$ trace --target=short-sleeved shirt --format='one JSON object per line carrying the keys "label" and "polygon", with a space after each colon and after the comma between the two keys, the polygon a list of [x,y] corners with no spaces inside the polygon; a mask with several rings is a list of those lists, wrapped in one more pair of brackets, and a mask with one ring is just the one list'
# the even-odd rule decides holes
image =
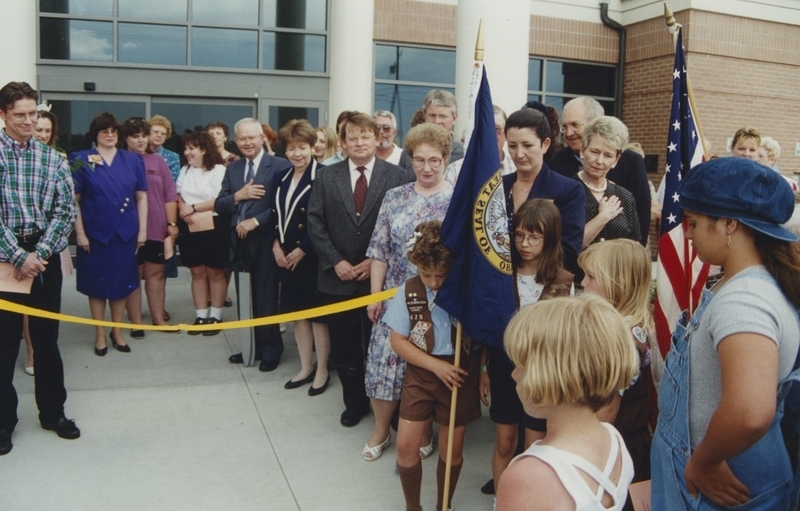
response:
{"label": "short-sleeved shirt", "polygon": [[705,435],[711,418],[720,402],[722,389],[720,363],[717,351],[719,343],[727,337],[739,333],[751,333],[764,336],[774,341],[778,348],[778,381],[785,379],[793,367],[800,341],[800,325],[795,310],[783,294],[775,281],[763,266],[753,266],[735,275],[716,293],[703,314],[698,329],[692,336],[690,344],[689,406],[690,438],[692,446],[696,447]]}
{"label": "short-sleeved shirt", "polygon": [[[383,317],[383,322],[397,333],[406,337],[410,335],[411,327],[406,300],[404,283],[398,289],[397,293],[390,302],[386,312]],[[434,305],[431,311],[431,317],[434,327],[435,344],[431,354],[439,356],[454,355],[451,338],[452,317],[440,307]],[[433,303],[436,293],[426,286],[426,291],[429,305]]]}
{"label": "short-sleeved shirt", "polygon": [[[194,204],[214,199],[218,196],[222,187],[222,183],[226,170],[225,166],[221,165],[216,165],[213,169],[209,170],[201,169],[191,166],[186,166],[182,168],[176,183],[176,190],[186,204]],[[214,216],[218,215],[215,211]]]}
{"label": "short-sleeved shirt", "polygon": [[171,172],[163,158],[155,154],[143,154],[148,190],[147,194],[148,204],[147,227],[147,240],[164,241],[167,235],[167,222],[165,204],[177,201],[176,187]]}

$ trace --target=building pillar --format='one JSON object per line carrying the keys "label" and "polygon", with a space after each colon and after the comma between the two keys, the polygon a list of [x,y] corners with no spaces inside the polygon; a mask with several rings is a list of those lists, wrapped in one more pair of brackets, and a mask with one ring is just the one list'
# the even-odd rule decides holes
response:
{"label": "building pillar", "polygon": [[494,104],[500,106],[508,114],[519,109],[527,100],[528,65],[530,37],[530,0],[505,0],[501,2],[490,0],[459,0],[457,18],[456,85],[456,96],[459,108],[459,116],[455,128],[456,135],[459,139],[468,120],[469,91],[474,61],[474,52],[479,22],[483,19],[484,43],[484,61]]}
{"label": "building pillar", "polygon": [[0,12],[5,23],[0,32],[0,48],[4,48],[0,55],[0,87],[11,81],[24,81],[37,89],[36,58],[36,13],[35,2],[14,0],[0,0]]}
{"label": "building pillar", "polygon": [[330,93],[328,125],[334,128],[337,116],[344,110],[355,110],[372,114],[374,90],[373,86],[374,76],[374,46],[373,42],[374,24],[374,0],[331,0],[330,53]]}

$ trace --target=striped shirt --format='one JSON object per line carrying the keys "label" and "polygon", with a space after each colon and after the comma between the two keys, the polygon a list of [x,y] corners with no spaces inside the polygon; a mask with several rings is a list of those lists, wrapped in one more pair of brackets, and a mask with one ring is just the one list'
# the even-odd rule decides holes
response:
{"label": "striped shirt", "polygon": [[34,250],[43,261],[66,248],[69,235],[74,227],[77,211],[73,180],[66,160],[60,153],[46,145],[31,138],[26,145],[22,145],[9,137],[4,130],[0,130],[0,262],[10,262],[20,269],[30,253],[18,246],[17,236],[42,234]]}

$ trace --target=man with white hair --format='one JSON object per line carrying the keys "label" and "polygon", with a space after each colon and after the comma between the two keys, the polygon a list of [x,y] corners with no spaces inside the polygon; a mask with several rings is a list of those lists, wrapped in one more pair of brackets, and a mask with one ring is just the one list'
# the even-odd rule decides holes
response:
{"label": "man with white hair", "polygon": [[406,152],[395,143],[397,132],[397,121],[395,116],[391,111],[385,110],[379,110],[374,113],[373,118],[378,127],[379,133],[376,151],[376,156],[381,159],[404,168],[412,179],[415,179],[414,169]]}
{"label": "man with white hair", "polygon": [[[583,162],[581,154],[584,148],[583,135],[583,128],[590,120],[604,115],[604,110],[601,104],[591,97],[583,96],[572,99],[564,105],[562,116],[562,130],[564,147],[556,153],[548,163],[552,170],[566,177],[573,178],[582,170]],[[650,207],[651,201],[648,181],[643,157],[630,149],[623,151],[618,162],[608,173],[606,178],[631,192],[634,197],[641,235],[639,242],[646,246],[650,225]]]}
{"label": "man with white hair", "polygon": [[[440,125],[451,132],[457,118],[457,105],[455,96],[451,93],[443,90],[431,90],[427,94],[423,103],[425,122],[433,123]],[[449,159],[450,163],[464,158],[464,147],[462,142],[453,136],[451,153]]]}

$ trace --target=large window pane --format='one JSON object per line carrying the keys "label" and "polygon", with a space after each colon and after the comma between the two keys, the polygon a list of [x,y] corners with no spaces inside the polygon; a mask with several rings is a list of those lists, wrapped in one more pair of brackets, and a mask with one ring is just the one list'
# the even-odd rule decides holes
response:
{"label": "large window pane", "polygon": [[582,95],[614,97],[615,69],[611,67],[584,64],[553,61],[547,61],[547,78],[546,91]]}
{"label": "large window pane", "polygon": [[530,58],[529,60],[528,75],[528,90],[537,91],[542,90],[541,78],[542,74],[542,60]]}
{"label": "large window pane", "polygon": [[197,66],[244,68],[257,68],[258,35],[255,31],[203,28],[192,28],[192,65]]}
{"label": "large window pane", "polygon": [[59,138],[57,144],[68,153],[93,147],[88,133],[91,120],[98,114],[102,112],[112,112],[120,123],[130,117],[144,117],[146,107],[144,102],[87,101],[53,100],[49,102],[52,106],[51,112],[57,117],[59,128]]}
{"label": "large window pane", "polygon": [[124,23],[118,23],[118,61],[123,62],[174,65],[186,65],[187,43],[187,27],[156,25],[151,25]]}
{"label": "large window pane", "polygon": [[326,36],[293,33],[271,32],[263,32],[263,69],[270,69],[321,72],[325,72],[325,59],[326,55],[325,46]]}
{"label": "large window pane", "polygon": [[133,18],[163,21],[176,21],[185,22],[187,19],[187,7],[186,0],[118,0],[119,4],[118,11],[119,18]]}
{"label": "large window pane", "polygon": [[192,9],[192,17],[194,23],[206,23],[240,25],[258,25],[258,2],[245,0],[222,2],[218,0],[193,0]]}
{"label": "large window pane", "polygon": [[[75,14],[89,16],[104,16],[108,17],[112,16],[113,10],[113,0],[40,0],[40,11],[43,12],[67,14]],[[15,0],[19,2],[25,0]]]}
{"label": "large window pane", "polygon": [[182,154],[182,148],[180,144],[180,138],[183,133],[204,129],[205,125],[212,121],[222,121],[228,125],[230,132],[229,138],[231,141],[234,137],[233,129],[236,122],[240,119],[254,116],[254,105],[234,105],[175,103],[168,103],[152,102],[151,107],[151,115],[163,115],[169,119],[173,127],[173,135],[164,145],[169,149]]}
{"label": "large window pane", "polygon": [[315,127],[319,125],[319,110],[314,108],[279,106],[269,106],[269,124],[276,132],[289,121],[293,119],[307,119],[311,125]]}
{"label": "large window pane", "polygon": [[40,17],[40,46],[42,59],[55,59],[108,62],[112,61],[113,46],[112,41],[112,23],[106,22],[59,19]]}
{"label": "large window pane", "polygon": [[455,82],[455,64],[456,54],[454,50],[444,50],[382,45],[376,45],[376,54],[375,75],[376,79],[426,82],[450,84]]}
{"label": "large window pane", "polygon": [[327,0],[263,0],[263,19],[262,24],[269,27],[290,28],[313,30],[325,30],[327,18]]}
{"label": "large window pane", "polygon": [[[375,84],[375,89],[374,110],[389,110],[396,116],[398,125],[398,135],[397,133],[398,144],[402,146],[402,142],[406,133],[409,129],[411,120],[415,111],[422,106],[425,96],[431,89],[432,87],[384,84]],[[454,93],[454,88],[442,88],[444,90]]]}

